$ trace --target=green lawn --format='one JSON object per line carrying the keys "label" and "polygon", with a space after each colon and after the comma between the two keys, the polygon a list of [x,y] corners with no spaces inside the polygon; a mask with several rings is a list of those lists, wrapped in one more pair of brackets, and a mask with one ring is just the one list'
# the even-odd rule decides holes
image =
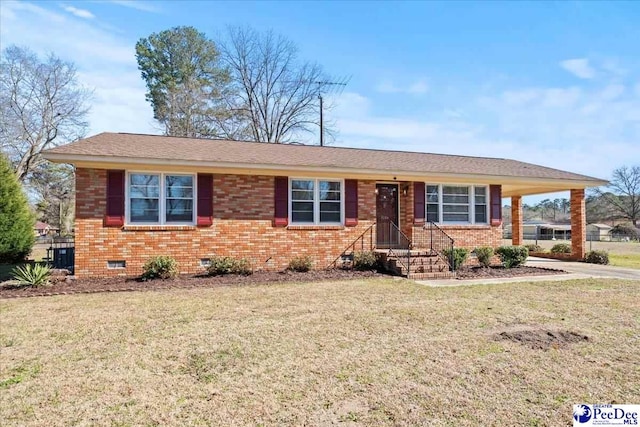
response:
{"label": "green lawn", "polygon": [[[424,287],[405,280],[380,279],[367,281],[274,285],[60,296],[0,300],[0,416],[4,426],[129,425],[331,425],[335,424],[388,426],[403,425],[570,425],[573,403],[640,402],[640,358],[637,351],[640,332],[640,283],[607,279],[437,288]],[[524,331],[546,336],[546,331],[573,332],[588,336],[589,340],[543,349],[499,339],[501,334]]]}
{"label": "green lawn", "polygon": [[616,266],[623,267],[640,269],[640,254],[609,254],[610,264]]}

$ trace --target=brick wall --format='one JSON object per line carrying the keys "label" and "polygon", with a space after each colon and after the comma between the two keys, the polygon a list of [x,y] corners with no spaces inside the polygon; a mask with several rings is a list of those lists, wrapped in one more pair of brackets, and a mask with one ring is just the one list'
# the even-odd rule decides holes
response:
{"label": "brick wall", "polygon": [[[502,225],[498,226],[482,225],[440,225],[439,227],[454,240],[455,247],[466,248],[470,250],[482,246],[488,246],[496,248],[502,245],[502,236],[503,232]],[[410,238],[415,241],[427,241],[428,239],[420,234],[425,232],[421,226],[414,226]]]}
{"label": "brick wall", "polygon": [[579,260],[584,258],[586,254],[586,219],[585,196],[585,189],[572,189],[570,192],[570,205],[571,225],[572,257]]}
{"label": "brick wall", "polygon": [[[216,255],[248,258],[256,270],[282,270],[294,256],[307,255],[313,259],[315,268],[324,268],[330,265],[341,252],[376,221],[375,181],[358,181],[359,221],[357,227],[308,227],[304,226],[273,227],[274,178],[266,176],[230,175],[214,174],[214,224],[209,227],[181,226],[148,226],[102,227],[105,212],[106,170],[78,168],[76,172],[76,249],[75,272],[79,277],[124,275],[135,276],[141,274],[143,264],[151,257],[157,255],[169,255],[177,259],[182,273],[194,273],[203,270],[199,260]],[[456,245],[471,248],[487,245],[497,247],[500,243],[503,227],[477,226],[442,226],[444,230],[456,241]],[[417,228],[413,226],[413,187],[409,182],[400,184],[400,216],[403,229],[410,239]],[[126,269],[107,269],[107,261],[126,261]],[[408,196],[402,196],[402,184],[408,184]]]}
{"label": "brick wall", "polygon": [[523,205],[521,196],[512,196],[511,199],[512,230],[512,245],[523,245]]}
{"label": "brick wall", "polygon": [[[170,255],[177,259],[182,273],[194,273],[202,270],[199,259],[219,255],[248,258],[256,270],[265,269],[279,270],[285,268],[292,257],[300,255],[310,255],[316,268],[325,268],[375,220],[375,181],[359,181],[358,187],[359,201],[359,224],[355,227],[299,227],[277,228],[273,227],[274,178],[266,176],[214,175],[214,221],[211,227],[126,226],[122,228],[103,228],[103,219],[105,211],[106,170],[78,168],[76,172],[77,179],[76,204],[76,249],[75,272],[78,277],[122,275],[135,276],[141,273],[144,262],[154,255]],[[107,269],[107,261],[126,260],[126,269]]]}

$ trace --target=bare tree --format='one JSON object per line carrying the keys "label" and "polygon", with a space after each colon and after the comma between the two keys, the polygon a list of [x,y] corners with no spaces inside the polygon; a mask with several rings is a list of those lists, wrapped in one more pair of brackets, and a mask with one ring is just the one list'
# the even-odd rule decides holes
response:
{"label": "bare tree", "polygon": [[633,166],[631,167],[623,166],[614,171],[608,187],[612,192],[606,192],[601,189],[596,189],[596,194],[606,201],[620,217],[629,220],[637,227],[640,219],[640,166]]}
{"label": "bare tree", "polygon": [[57,227],[62,235],[69,234],[72,228],[75,208],[74,197],[75,183],[73,166],[62,164],[56,164],[48,162],[33,170],[29,181],[29,185],[32,192],[36,199],[36,210],[39,219]]}
{"label": "bare tree", "polygon": [[[222,56],[231,74],[235,86],[228,103],[229,110],[237,113],[235,125],[228,128],[233,136],[241,135],[254,141],[276,143],[285,143],[297,140],[305,133],[316,133],[319,125],[319,111],[318,94],[330,88],[327,82],[329,78],[318,64],[299,60],[297,47],[289,40],[272,32],[260,33],[248,28],[230,28],[228,40],[222,46]],[[331,133],[330,129],[325,128],[325,133]]]}
{"label": "bare tree", "polygon": [[44,149],[70,142],[84,136],[88,126],[86,119],[88,112],[87,102],[92,94],[78,84],[74,65],[64,61],[51,54],[43,62],[30,50],[15,46],[11,46],[3,52],[0,73],[0,148],[8,155],[14,166],[18,179],[22,182],[26,181],[31,173],[45,161],[39,155]]}

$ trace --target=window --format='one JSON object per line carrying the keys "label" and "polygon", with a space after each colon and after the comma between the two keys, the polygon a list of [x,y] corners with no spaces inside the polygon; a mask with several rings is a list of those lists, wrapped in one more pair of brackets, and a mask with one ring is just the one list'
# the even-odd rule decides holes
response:
{"label": "window", "polygon": [[343,186],[341,181],[314,179],[292,179],[290,182],[290,215],[292,224],[341,224],[343,213],[343,202],[342,190]]}
{"label": "window", "polygon": [[439,185],[427,185],[426,188],[427,193],[426,196],[426,204],[427,202],[426,211],[426,220],[430,222],[440,222],[439,215]]}
{"label": "window", "polygon": [[442,186],[442,222],[469,222],[469,187],[451,186]]}
{"label": "window", "polygon": [[475,195],[474,193],[475,207],[475,223],[488,223],[487,216],[487,187],[474,187]]}
{"label": "window", "polygon": [[123,260],[109,260],[111,261],[107,261],[107,268],[110,269],[121,269],[126,268],[126,262]]}
{"label": "window", "polygon": [[181,174],[137,173],[130,173],[128,183],[128,217],[129,223],[136,224],[192,224],[194,220],[194,176]]}
{"label": "window", "polygon": [[448,185],[426,184],[426,220],[431,222],[444,223],[488,224],[488,205],[487,200],[488,194],[488,190],[486,186],[462,186]]}

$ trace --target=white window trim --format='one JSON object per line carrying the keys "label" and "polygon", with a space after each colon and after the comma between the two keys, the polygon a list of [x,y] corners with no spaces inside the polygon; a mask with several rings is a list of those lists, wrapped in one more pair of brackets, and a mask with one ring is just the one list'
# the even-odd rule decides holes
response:
{"label": "white window trim", "polygon": [[[428,203],[428,186],[438,186],[438,219],[437,224],[450,225],[490,225],[490,190],[489,185],[459,184],[445,184],[425,183],[425,221],[428,221],[427,214],[428,205],[433,203]],[[470,199],[468,204],[469,208],[469,215],[470,221],[443,221],[443,186],[468,187]],[[487,222],[475,222],[476,205],[475,198],[475,188],[485,188],[485,205]],[[467,204],[460,204],[450,203],[446,205],[456,205],[467,206]]]}
{"label": "white window trim", "polygon": [[[295,226],[344,226],[345,204],[345,190],[344,179],[335,178],[297,177],[289,177],[288,190],[288,224]],[[292,180],[299,180],[314,181],[314,196],[313,201],[315,222],[292,222],[292,206],[293,202],[292,197]],[[319,181],[340,182],[340,222],[320,222],[320,211],[319,188]]]}
{"label": "white window trim", "polygon": [[[125,180],[125,225],[134,226],[165,226],[169,227],[176,226],[192,226],[196,224],[197,208],[197,174],[178,172],[164,172],[141,170],[127,170]],[[157,175],[160,177],[159,208],[159,222],[132,222],[130,218],[131,211],[130,206],[130,174],[138,174]],[[166,198],[165,191],[166,183],[165,177],[168,175],[191,176],[193,180],[193,205],[192,220],[184,222],[166,222]]]}

